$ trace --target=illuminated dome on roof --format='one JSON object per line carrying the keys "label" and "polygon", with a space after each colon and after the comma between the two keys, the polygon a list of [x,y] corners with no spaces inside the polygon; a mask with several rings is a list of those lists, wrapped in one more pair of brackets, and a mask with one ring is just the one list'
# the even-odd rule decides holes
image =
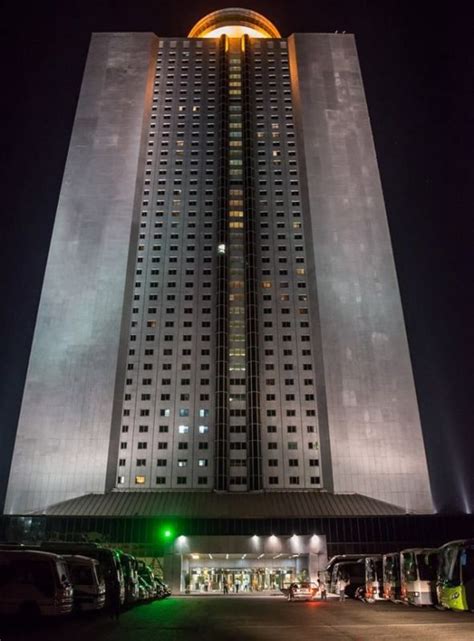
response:
{"label": "illuminated dome on roof", "polygon": [[239,8],[227,8],[210,13],[197,22],[191,30],[187,37],[194,38],[217,38],[224,34],[230,37],[240,37],[244,35],[255,38],[281,38],[280,33],[270,21],[259,13],[247,9]]}

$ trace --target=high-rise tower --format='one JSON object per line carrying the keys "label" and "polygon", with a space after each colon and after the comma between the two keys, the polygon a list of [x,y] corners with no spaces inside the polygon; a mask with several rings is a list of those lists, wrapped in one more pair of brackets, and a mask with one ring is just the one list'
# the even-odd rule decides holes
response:
{"label": "high-rise tower", "polygon": [[6,512],[20,514],[89,493],[138,491],[305,492],[359,493],[414,511],[432,511],[426,460],[390,239],[354,38],[346,34],[296,34],[284,39],[266,18],[246,9],[227,9],[205,16],[185,38],[162,38],[148,33],[94,33],[77,109],[44,282],[9,481]]}

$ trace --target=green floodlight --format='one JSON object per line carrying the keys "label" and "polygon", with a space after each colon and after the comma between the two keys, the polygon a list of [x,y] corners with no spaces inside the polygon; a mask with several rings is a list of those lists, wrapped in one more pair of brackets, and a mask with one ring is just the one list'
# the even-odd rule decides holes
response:
{"label": "green floodlight", "polygon": [[159,538],[164,541],[171,541],[174,537],[175,533],[174,529],[171,525],[167,524],[167,525],[161,527],[159,531]]}

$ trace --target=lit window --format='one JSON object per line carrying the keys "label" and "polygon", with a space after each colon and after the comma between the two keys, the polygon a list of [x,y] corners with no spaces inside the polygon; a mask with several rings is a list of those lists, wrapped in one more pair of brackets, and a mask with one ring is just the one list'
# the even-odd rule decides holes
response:
{"label": "lit window", "polygon": [[199,433],[202,434],[208,433],[209,429],[210,428],[206,425],[199,425]]}
{"label": "lit window", "polygon": [[182,434],[187,434],[189,431],[189,426],[185,425],[179,425],[178,428],[179,433]]}
{"label": "lit window", "polygon": [[135,484],[145,484],[146,478],[146,477],[142,475],[138,475],[136,476],[135,477]]}

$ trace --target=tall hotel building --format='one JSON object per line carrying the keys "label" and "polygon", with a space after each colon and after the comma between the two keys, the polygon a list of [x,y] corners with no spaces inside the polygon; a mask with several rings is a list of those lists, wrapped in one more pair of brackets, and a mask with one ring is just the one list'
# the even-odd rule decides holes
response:
{"label": "tall hotel building", "polygon": [[201,19],[186,37],[162,38],[151,33],[97,33],[92,38],[64,174],[42,293],[11,468],[6,505],[6,514],[53,513],[57,506],[90,505],[94,513],[149,514],[166,499],[168,516],[179,514],[180,502],[219,507],[219,515],[280,515],[321,509],[321,502],[347,514],[433,512],[428,473],[407,341],[377,163],[354,39],[350,34],[296,34],[283,38],[267,18],[247,9],[223,9]]}

